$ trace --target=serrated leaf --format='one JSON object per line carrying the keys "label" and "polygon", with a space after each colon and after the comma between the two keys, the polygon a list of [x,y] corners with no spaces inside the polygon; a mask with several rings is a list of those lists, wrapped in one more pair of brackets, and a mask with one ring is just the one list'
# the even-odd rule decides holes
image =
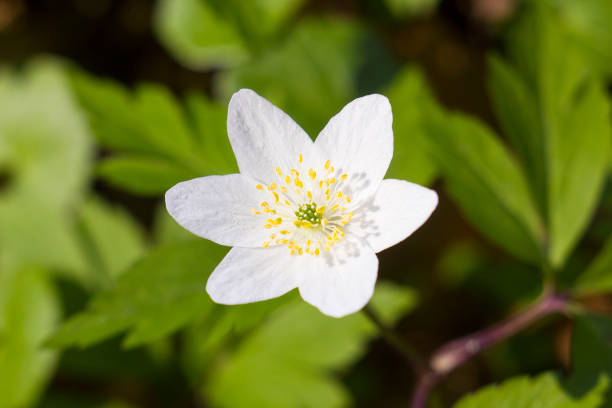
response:
{"label": "serrated leaf", "polygon": [[56,327],[60,318],[60,305],[56,293],[49,280],[48,271],[25,267],[15,270],[0,270],[0,406],[8,408],[31,406],[35,403],[53,371],[57,358],[57,352],[43,347],[44,340]]}
{"label": "serrated leaf", "polygon": [[129,92],[119,84],[110,80],[94,78],[80,71],[72,71],[71,83],[79,102],[85,109],[96,137],[102,146],[130,153],[149,155],[180,162],[182,166],[197,171],[204,171],[206,167],[182,108],[176,98],[163,86],[151,84],[140,84],[133,92]]}
{"label": "serrated leaf", "polygon": [[594,212],[609,164],[611,130],[609,121],[610,109],[604,87],[585,59],[583,53],[569,38],[555,18],[554,11],[543,2],[528,2],[524,12],[509,32],[509,64],[497,59],[492,60],[490,85],[496,110],[505,131],[516,146],[532,183],[532,189],[548,227],[548,261],[555,268],[560,268],[586,227]]}
{"label": "serrated leaf", "polygon": [[489,386],[463,398],[452,407],[457,408],[512,408],[598,408],[603,400],[603,395],[609,384],[609,380],[605,377],[600,378],[596,386],[586,394],[581,396],[572,395],[564,386],[560,379],[552,373],[545,373],[533,378],[527,377],[512,378],[499,385]]}
{"label": "serrated leaf", "polygon": [[464,213],[479,230],[500,246],[521,259],[535,263],[541,260],[541,247],[543,240],[543,227],[524,175],[520,167],[489,128],[478,122],[462,115],[437,113],[431,112],[426,120],[431,142],[430,151],[446,182],[449,191]]}
{"label": "serrated leaf", "polygon": [[109,79],[94,78],[81,71],[72,70],[70,74],[70,82],[74,93],[79,103],[86,113],[94,135],[101,146],[107,148],[139,153],[145,152],[150,153],[157,153],[156,146],[150,143],[148,135],[142,130],[142,125],[135,113],[133,97],[126,89],[117,82]]}
{"label": "serrated leaf", "polygon": [[[338,320],[324,315],[299,299],[290,302],[272,315],[250,336],[246,339],[229,359],[221,362],[215,375],[211,375],[206,388],[207,394],[214,406],[238,408],[243,407],[280,407],[293,406],[326,408],[347,406],[350,396],[340,383],[331,373],[352,363],[365,351],[366,342],[377,334],[376,327],[362,314],[354,314]],[[391,324],[411,308],[414,292],[388,283],[377,286],[372,303],[382,319]],[[241,393],[231,392],[239,388]],[[403,296],[409,299],[402,303]]]}
{"label": "serrated leaf", "polygon": [[95,296],[85,311],[74,316],[52,337],[50,344],[57,347],[79,346],[84,347],[95,343],[127,330],[128,336],[124,344],[131,347],[161,338],[188,324],[193,320],[206,314],[211,307],[212,302],[204,291],[206,279],[226,252],[223,248],[204,240],[197,240],[158,248],[119,277],[114,287]]}
{"label": "serrated leaf", "polygon": [[97,266],[99,275],[114,279],[128,267],[144,254],[146,248],[144,238],[144,232],[141,227],[129,214],[119,207],[112,206],[97,198],[92,198],[81,208],[80,220],[81,228],[86,240],[90,245],[92,259],[91,263]]}
{"label": "serrated leaf", "polygon": [[392,84],[384,93],[389,99],[393,108],[394,156],[385,178],[405,179],[419,184],[426,185],[430,184],[436,175],[436,168],[434,163],[427,153],[427,140],[428,136],[424,124],[424,117],[428,109],[433,109],[434,100],[421,72],[414,68],[404,68],[395,78]]}
{"label": "serrated leaf", "polygon": [[236,167],[226,133],[226,107],[211,102],[201,94],[191,94],[189,98],[189,113],[166,88],[155,85],[140,85],[132,92],[111,81],[93,78],[84,73],[75,71],[72,76],[72,84],[80,103],[86,111],[96,137],[103,146],[118,154],[103,158],[97,168],[97,175],[113,185],[137,194],[148,195],[160,195],[177,182],[213,173],[231,172]]}

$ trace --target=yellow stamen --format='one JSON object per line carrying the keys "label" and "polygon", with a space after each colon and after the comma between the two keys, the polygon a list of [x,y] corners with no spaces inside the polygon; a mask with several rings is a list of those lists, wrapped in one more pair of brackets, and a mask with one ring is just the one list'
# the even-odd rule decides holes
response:
{"label": "yellow stamen", "polygon": [[280,218],[272,219],[268,219],[267,222],[273,225],[280,225],[282,222],[282,218],[278,217]]}
{"label": "yellow stamen", "polygon": [[316,178],[316,173],[311,167],[309,170],[309,175],[312,180],[315,180]]}

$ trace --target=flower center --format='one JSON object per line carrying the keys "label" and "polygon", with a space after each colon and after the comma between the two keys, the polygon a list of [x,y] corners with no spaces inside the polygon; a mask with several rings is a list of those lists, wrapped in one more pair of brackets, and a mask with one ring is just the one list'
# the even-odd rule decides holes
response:
{"label": "flower center", "polygon": [[306,222],[311,224],[312,226],[316,226],[321,224],[322,216],[321,212],[317,212],[317,208],[316,204],[312,203],[305,204],[299,205],[298,210],[294,213],[298,220],[304,223]]}
{"label": "flower center", "polygon": [[305,168],[301,153],[298,158],[298,166],[285,172],[276,166],[277,181],[265,186],[260,184],[255,187],[269,194],[271,200],[261,202],[258,209],[251,209],[254,214],[262,217],[263,227],[270,230],[269,239],[261,245],[266,248],[272,245],[286,245],[293,256],[307,254],[317,256],[323,251],[329,250],[344,237],[343,226],[348,223],[353,215],[346,207],[351,201],[346,193],[348,174],[338,174],[329,161],[322,164],[320,169]]}

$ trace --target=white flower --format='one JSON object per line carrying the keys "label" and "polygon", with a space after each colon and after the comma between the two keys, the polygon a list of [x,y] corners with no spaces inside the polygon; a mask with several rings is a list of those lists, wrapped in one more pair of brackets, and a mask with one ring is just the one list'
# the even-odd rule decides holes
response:
{"label": "white flower", "polygon": [[327,315],[339,317],[358,311],[368,302],[373,293],[378,271],[378,260],[375,254],[405,239],[424,223],[437,205],[438,199],[434,191],[406,181],[383,179],[392,157],[393,147],[392,116],[390,104],[383,95],[369,95],[352,101],[330,120],[314,142],[289,116],[251,90],[243,89],[233,95],[228,110],[228,134],[241,174],[203,177],[179,183],[166,192],[167,209],[177,222],[192,233],[220,244],[233,247],[210,276],[206,288],[214,302],[225,304],[243,304],[277,297],[297,287],[303,299]]}

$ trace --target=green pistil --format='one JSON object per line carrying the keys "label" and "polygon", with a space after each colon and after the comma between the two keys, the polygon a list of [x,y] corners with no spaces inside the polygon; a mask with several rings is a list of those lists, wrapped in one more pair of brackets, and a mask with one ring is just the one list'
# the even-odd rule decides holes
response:
{"label": "green pistil", "polygon": [[308,222],[313,225],[320,225],[322,218],[322,214],[317,213],[317,207],[315,203],[304,204],[300,205],[298,210],[294,212],[296,216],[299,221],[304,221]]}

